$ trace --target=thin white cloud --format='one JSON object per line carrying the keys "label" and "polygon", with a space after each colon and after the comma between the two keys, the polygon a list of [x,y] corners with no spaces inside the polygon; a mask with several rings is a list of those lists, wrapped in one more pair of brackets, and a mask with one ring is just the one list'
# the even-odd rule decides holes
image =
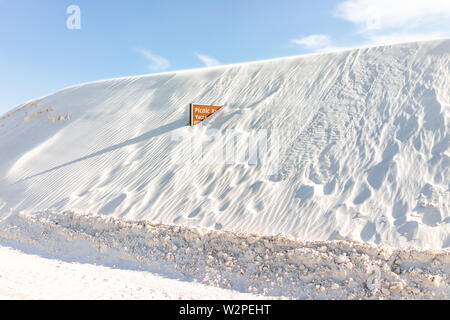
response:
{"label": "thin white cloud", "polygon": [[148,62],[148,69],[152,72],[157,72],[167,70],[170,66],[171,65],[169,61],[165,58],[155,54],[150,51],[146,49],[137,49],[136,51],[146,58]]}
{"label": "thin white cloud", "polygon": [[450,0],[347,0],[336,6],[335,15],[353,23],[358,27],[360,32],[364,32],[395,28],[413,29],[424,25],[433,24],[439,21],[444,21],[450,19]]}
{"label": "thin white cloud", "polygon": [[324,52],[361,47],[366,47],[445,38],[450,38],[450,0],[344,0],[334,9],[334,15],[353,24],[355,28],[355,35],[361,39],[343,44],[337,43],[328,36],[318,34],[291,41],[312,52]]}
{"label": "thin white cloud", "polygon": [[207,67],[211,67],[221,65],[221,63],[216,59],[207,55],[201,54],[196,53],[196,57],[203,62],[203,64]]}
{"label": "thin white cloud", "polygon": [[314,34],[298,39],[292,40],[290,41],[305,48],[305,49],[312,50],[320,50],[327,47],[331,44],[329,36],[322,34]]}

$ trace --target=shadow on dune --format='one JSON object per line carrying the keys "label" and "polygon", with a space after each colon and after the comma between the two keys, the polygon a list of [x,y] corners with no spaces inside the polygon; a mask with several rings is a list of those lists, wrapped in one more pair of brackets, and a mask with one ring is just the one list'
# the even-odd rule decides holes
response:
{"label": "shadow on dune", "polygon": [[109,147],[71,161],[41,172],[24,178],[15,183],[19,183],[51,172],[71,165],[76,163],[108,153],[124,147],[139,143],[143,141],[148,140],[161,135],[177,129],[182,127],[186,124],[184,119],[180,119],[160,127],[147,132],[137,137]]}

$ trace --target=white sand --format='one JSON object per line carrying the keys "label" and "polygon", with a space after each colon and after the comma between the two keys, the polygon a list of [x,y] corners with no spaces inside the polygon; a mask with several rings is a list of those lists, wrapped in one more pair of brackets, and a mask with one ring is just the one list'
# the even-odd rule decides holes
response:
{"label": "white sand", "polygon": [[[450,246],[450,132],[450,39],[295,57],[253,63],[108,80],[79,85],[25,104],[0,118],[0,220],[3,227],[14,219],[41,211],[59,216],[73,211],[132,220],[270,235],[282,233],[304,242],[349,240],[395,248],[413,247],[422,250],[435,249],[433,255],[445,254]],[[270,161],[255,165],[248,161],[230,164],[217,160],[208,165],[201,164],[200,154],[194,154],[194,162],[174,163],[176,157],[189,155],[193,148],[190,138],[207,146],[204,156],[219,155],[223,150],[227,133],[233,132],[245,137],[254,130],[260,133],[267,129],[270,137],[279,137],[280,149],[269,143]],[[221,110],[199,127],[188,127],[188,106],[191,102],[224,105]],[[11,237],[11,230],[0,228],[0,239],[21,243],[29,241],[27,230],[17,231],[24,239]],[[431,295],[423,281],[418,279],[425,295]],[[278,164],[278,172],[267,174],[272,164]],[[448,280],[448,269],[443,267],[441,276]],[[294,292],[291,296],[300,297],[303,292]],[[39,247],[39,238],[30,247]]]}

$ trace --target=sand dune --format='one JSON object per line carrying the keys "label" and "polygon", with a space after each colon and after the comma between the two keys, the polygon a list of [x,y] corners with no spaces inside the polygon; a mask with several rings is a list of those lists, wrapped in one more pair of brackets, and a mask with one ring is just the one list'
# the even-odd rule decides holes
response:
{"label": "sand dune", "polygon": [[[302,240],[327,240],[346,239],[394,246],[438,249],[450,247],[449,187],[450,183],[449,123],[450,111],[450,39],[296,57],[235,65],[108,80],[75,86],[21,106],[0,119],[0,216],[51,209],[60,212],[68,210],[161,223],[268,234],[284,233]],[[192,155],[191,138],[203,144],[205,156],[220,154],[231,131],[245,140],[251,132],[265,133],[280,144],[268,144],[269,162],[253,164],[248,159],[233,163],[217,160],[205,161],[196,152],[186,162],[174,161],[179,156]],[[188,105],[193,102],[225,106],[201,126],[189,127]]]}

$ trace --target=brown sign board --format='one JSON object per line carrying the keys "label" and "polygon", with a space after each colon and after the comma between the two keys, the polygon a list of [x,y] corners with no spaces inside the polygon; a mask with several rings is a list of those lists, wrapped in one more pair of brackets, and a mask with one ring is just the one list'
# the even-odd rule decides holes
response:
{"label": "brown sign board", "polygon": [[208,117],[221,108],[223,106],[205,105],[195,104],[191,104],[190,107],[190,125],[193,126],[201,122]]}

